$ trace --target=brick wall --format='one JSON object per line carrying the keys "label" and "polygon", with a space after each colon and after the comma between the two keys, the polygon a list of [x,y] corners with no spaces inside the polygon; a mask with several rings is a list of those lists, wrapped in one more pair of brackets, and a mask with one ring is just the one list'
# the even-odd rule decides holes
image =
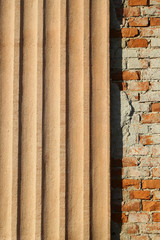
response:
{"label": "brick wall", "polygon": [[156,240],[160,239],[160,0],[130,0],[126,1],[118,0],[111,1],[111,105],[111,128],[112,132],[111,136],[112,150],[111,149],[112,158],[112,239],[119,239],[134,240],[147,240],[151,239]]}

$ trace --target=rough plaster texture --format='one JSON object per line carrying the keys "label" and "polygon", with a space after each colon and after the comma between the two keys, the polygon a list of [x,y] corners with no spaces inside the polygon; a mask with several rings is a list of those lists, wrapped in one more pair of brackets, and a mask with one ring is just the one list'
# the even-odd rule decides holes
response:
{"label": "rough plaster texture", "polygon": [[160,186],[160,109],[160,41],[159,37],[160,31],[160,0],[123,0],[113,0],[111,12],[111,115],[111,155],[112,197],[112,239],[131,240],[155,240],[160,239],[160,196],[159,192]]}
{"label": "rough plaster texture", "polygon": [[74,0],[0,0],[0,7],[0,240],[90,240],[103,240],[110,239],[110,94],[109,35],[109,1],[103,0],[93,0],[91,5],[90,1]]}

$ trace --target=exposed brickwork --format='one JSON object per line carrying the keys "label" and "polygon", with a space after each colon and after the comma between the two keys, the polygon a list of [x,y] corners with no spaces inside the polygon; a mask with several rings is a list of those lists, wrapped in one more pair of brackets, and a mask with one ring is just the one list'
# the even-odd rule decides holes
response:
{"label": "exposed brickwork", "polygon": [[136,28],[124,28],[121,30],[122,36],[122,37],[127,38],[134,37],[138,35],[138,29]]}
{"label": "exposed brickwork", "polygon": [[153,26],[160,26],[160,18],[150,18],[150,25]]}
{"label": "exposed brickwork", "polygon": [[160,213],[153,213],[152,218],[153,218],[153,222],[160,222]]}
{"label": "exposed brickwork", "polygon": [[150,113],[146,114],[142,114],[142,119],[141,123],[144,124],[150,123],[148,124],[153,123],[160,123],[160,113],[157,113],[153,114],[155,113],[151,114],[153,113]]}
{"label": "exposed brickwork", "polygon": [[123,13],[124,17],[136,17],[140,16],[140,9],[137,7],[127,7],[123,9]]}
{"label": "exposed brickwork", "polygon": [[130,39],[128,42],[128,47],[131,48],[147,48],[148,47],[148,43],[147,39]]}
{"label": "exposed brickwork", "polygon": [[129,179],[125,179],[122,181],[122,185],[124,189],[125,188],[133,187],[138,189],[139,187],[139,180]]}
{"label": "exposed brickwork", "polygon": [[148,0],[129,0],[129,6],[141,6],[139,5],[143,6],[141,5],[147,5]]}
{"label": "exposed brickwork", "polygon": [[141,190],[137,191],[130,191],[130,199],[148,199],[146,200],[150,199],[150,191],[144,191]]}
{"label": "exposed brickwork", "polygon": [[160,112],[160,103],[152,103],[151,107],[151,111],[154,112]]}
{"label": "exposed brickwork", "polygon": [[[118,234],[121,240],[160,240],[160,0],[114,0],[116,14],[118,21],[117,26],[112,28],[111,33],[111,86],[113,89],[113,99],[117,99],[115,103],[111,100],[113,111],[113,124],[112,133],[114,137],[112,154],[112,197],[113,201],[112,206],[112,216],[113,232],[112,236],[113,240],[119,239]],[[117,128],[114,123],[119,124]],[[117,116],[114,115],[117,110]]]}
{"label": "exposed brickwork", "polygon": [[131,236],[131,240],[150,240],[148,236]]}
{"label": "exposed brickwork", "polygon": [[149,22],[147,17],[141,17],[139,18],[130,18],[129,21],[129,26],[132,27],[137,26],[135,27],[148,26]]}

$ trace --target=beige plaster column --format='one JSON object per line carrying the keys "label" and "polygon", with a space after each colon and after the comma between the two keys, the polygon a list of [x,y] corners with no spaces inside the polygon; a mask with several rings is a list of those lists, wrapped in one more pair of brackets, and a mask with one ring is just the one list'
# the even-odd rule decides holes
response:
{"label": "beige plaster column", "polygon": [[99,1],[95,0],[92,0],[91,7],[91,69],[92,83],[91,87],[92,91],[91,98],[91,154],[92,192],[92,217],[91,221],[92,233],[92,237],[94,240],[101,239],[110,239],[110,179],[110,86],[109,82],[110,80],[109,47],[109,1],[103,0]]}
{"label": "beige plaster column", "polygon": [[110,240],[110,100],[110,89],[109,85],[110,75],[109,52],[109,1],[105,0],[22,0],[1,0],[0,5],[0,140],[0,239],[11,240],[90,240]]}

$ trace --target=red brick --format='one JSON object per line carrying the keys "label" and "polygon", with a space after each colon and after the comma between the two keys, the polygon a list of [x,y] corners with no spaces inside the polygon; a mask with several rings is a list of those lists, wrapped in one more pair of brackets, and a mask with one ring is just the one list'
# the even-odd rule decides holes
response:
{"label": "red brick", "polygon": [[160,223],[158,223],[154,222],[156,223],[151,223],[143,224],[141,227],[141,232],[146,234],[150,233],[153,234],[151,233],[156,233],[156,234],[160,233]]}
{"label": "red brick", "polygon": [[141,122],[144,123],[160,123],[160,113],[155,113],[157,114],[151,113],[147,113],[149,114],[142,114],[142,117]]}
{"label": "red brick", "polygon": [[152,136],[140,136],[140,142],[144,145],[149,145],[153,144]]}
{"label": "red brick", "polygon": [[137,7],[126,7],[128,8],[124,8],[123,11],[123,16],[126,17],[136,17],[140,16],[140,9]]}
{"label": "red brick", "polygon": [[124,213],[112,213],[111,220],[112,218],[112,221],[119,223],[126,223],[128,218],[126,214]]}
{"label": "red brick", "polygon": [[127,233],[130,234],[135,234],[139,232],[139,226],[136,224],[131,224],[133,225],[128,225],[127,228]]}
{"label": "red brick", "polygon": [[155,177],[160,177],[160,168],[153,168],[152,171],[152,176]]}
{"label": "red brick", "polygon": [[160,201],[144,201],[142,202],[143,210],[144,211],[160,211]]}
{"label": "red brick", "polygon": [[134,37],[138,35],[138,29],[136,28],[122,28],[121,33],[122,33],[122,37],[125,38],[129,38]]}
{"label": "red brick", "polygon": [[125,79],[126,81],[129,80],[139,80],[140,79],[140,75],[141,75],[140,71],[131,72],[129,71],[124,71],[122,75],[124,81]]}
{"label": "red brick", "polygon": [[131,179],[123,179],[122,184],[123,188],[134,187],[137,189],[139,188],[139,180]]}
{"label": "red brick", "polygon": [[129,0],[129,6],[147,6],[148,4],[148,0]]}
{"label": "red brick", "polygon": [[148,147],[144,146],[132,146],[134,147],[130,147],[129,152],[130,155],[143,155],[144,156],[149,154],[149,152]]}
{"label": "red brick", "polygon": [[150,191],[145,191],[139,190],[141,191],[130,191],[130,199],[142,199],[149,200],[150,198]]}
{"label": "red brick", "polygon": [[160,18],[150,18],[150,25],[153,26],[160,26]]}
{"label": "red brick", "polygon": [[140,80],[140,75],[141,75],[140,71],[133,71],[135,72],[128,71],[124,71],[122,72],[117,72],[112,74],[111,77],[112,80],[127,80],[125,81],[132,80]]}
{"label": "red brick", "polygon": [[138,202],[131,202],[124,204],[122,207],[122,211],[130,212],[131,211],[140,211],[140,203]]}
{"label": "red brick", "polygon": [[151,111],[154,112],[160,112],[160,103],[152,103],[151,107]]}
{"label": "red brick", "polygon": [[160,180],[159,179],[149,180],[151,179],[147,180],[142,180],[142,188],[145,189],[160,189]]}
{"label": "red brick", "polygon": [[131,48],[147,48],[148,46],[148,41],[145,39],[130,39],[128,42],[128,47]]}
{"label": "red brick", "polygon": [[160,222],[160,213],[153,213],[152,218],[153,218],[153,222]]}
{"label": "red brick", "polygon": [[131,91],[145,91],[149,90],[149,82],[132,82],[131,84],[130,82],[128,89]]}
{"label": "red brick", "polygon": [[149,222],[149,214],[147,213],[130,213],[128,217],[128,222],[137,222],[138,223]]}
{"label": "red brick", "polygon": [[144,135],[140,136],[140,142],[144,145],[149,145],[158,144],[160,141],[160,134],[155,134],[153,135]]}
{"label": "red brick", "polygon": [[140,235],[141,236],[131,236],[131,240],[149,240],[148,236],[144,236]]}
{"label": "red brick", "polygon": [[147,17],[142,17],[144,18],[130,18],[129,21],[129,26],[134,27],[139,27],[137,26],[141,27],[148,26],[148,24],[149,22]]}
{"label": "red brick", "polygon": [[122,159],[122,163],[123,167],[137,166],[138,162],[137,158],[133,157],[126,157]]}

